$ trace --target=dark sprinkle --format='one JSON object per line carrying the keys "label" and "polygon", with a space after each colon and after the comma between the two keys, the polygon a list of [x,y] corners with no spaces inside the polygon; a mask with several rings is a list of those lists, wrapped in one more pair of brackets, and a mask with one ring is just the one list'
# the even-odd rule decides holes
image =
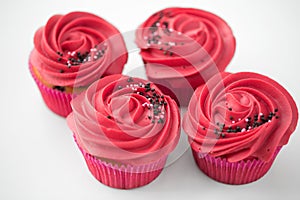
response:
{"label": "dark sprinkle", "polygon": [[65,90],[65,87],[61,86],[53,86],[53,89],[58,90],[62,92],[66,91]]}
{"label": "dark sprinkle", "polygon": [[107,118],[109,119],[113,118],[112,117],[108,115]]}
{"label": "dark sprinkle", "polygon": [[127,80],[127,82],[133,82],[134,81],[132,77],[129,77]]}
{"label": "dark sprinkle", "polygon": [[228,108],[230,112],[231,110],[232,112],[232,108]]}
{"label": "dark sprinkle", "polygon": [[62,69],[58,72],[63,73],[64,73],[64,70]]}
{"label": "dark sprinkle", "polygon": [[278,108],[275,108],[274,112],[278,112]]}
{"label": "dark sprinkle", "polygon": [[234,119],[231,115],[230,118],[230,120],[233,120]]}
{"label": "dark sprinkle", "polygon": [[118,87],[118,91],[119,90],[123,88],[120,84]]}
{"label": "dark sprinkle", "polygon": [[158,121],[158,123],[164,123],[164,121],[161,117]]}

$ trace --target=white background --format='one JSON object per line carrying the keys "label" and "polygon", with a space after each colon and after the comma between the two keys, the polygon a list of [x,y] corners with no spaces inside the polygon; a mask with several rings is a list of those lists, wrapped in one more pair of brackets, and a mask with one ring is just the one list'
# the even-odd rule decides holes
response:
{"label": "white background", "polygon": [[[106,19],[118,28],[121,32],[132,31],[149,16],[160,9],[172,6],[193,7],[203,9],[214,13],[226,20],[233,30],[237,43],[236,53],[227,70],[232,72],[245,71],[252,71],[264,74],[276,80],[290,92],[299,106],[300,99],[299,82],[300,12],[300,1],[294,0],[192,0],[114,0],[85,0],[17,1],[1,1],[0,12],[1,35],[0,40],[1,72],[0,125],[0,200],[21,199],[39,200],[54,199],[90,200],[95,199],[155,199],[159,198],[178,199],[252,199],[294,199],[300,195],[299,187],[300,183],[300,135],[299,128],[294,132],[289,143],[281,152],[272,168],[267,175],[258,181],[247,185],[239,186],[231,186],[218,183],[210,179],[200,172],[194,162],[190,151],[185,152],[181,158],[165,169],[161,175],[153,182],[145,187],[126,191],[109,188],[96,181],[89,172],[81,155],[73,141],[72,135],[63,118],[57,116],[47,109],[29,72],[27,63],[29,54],[33,46],[33,34],[40,26],[44,25],[49,17],[58,13],[64,14],[68,12],[78,10],[91,12]],[[129,70],[135,62],[129,62],[125,70]]]}

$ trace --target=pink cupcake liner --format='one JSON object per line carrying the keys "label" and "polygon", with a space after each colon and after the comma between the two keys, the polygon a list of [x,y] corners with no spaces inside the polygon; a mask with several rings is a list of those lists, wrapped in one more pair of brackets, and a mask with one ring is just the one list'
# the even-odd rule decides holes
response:
{"label": "pink cupcake liner", "polygon": [[71,99],[72,101],[73,95],[58,90],[47,87],[40,81],[38,80],[36,76],[33,72],[32,66],[30,63],[29,66],[31,74],[35,81],[38,87],[46,105],[51,110],[55,113],[63,117],[67,117],[70,112],[71,114],[72,110],[71,106],[70,104]]}
{"label": "pink cupcake liner", "polygon": [[267,162],[261,161],[256,159],[231,163],[225,159],[217,158],[208,155],[202,156],[204,155],[196,151],[192,150],[195,161],[202,172],[203,172],[208,176],[217,181],[220,182],[233,185],[238,185],[250,183],[256,181],[262,177],[268,172],[281,148],[282,147],[278,147],[271,160],[271,161]]}
{"label": "pink cupcake liner", "polygon": [[166,162],[167,156],[165,156],[160,159],[159,160],[149,164],[139,165],[135,166],[129,165],[123,165],[119,166],[119,165],[106,162],[99,159],[84,151],[79,145],[76,140],[75,135],[74,137],[76,142],[79,148],[83,155],[89,170],[96,179],[102,183],[110,187],[120,189],[131,189],[143,186],[148,184],[158,177],[162,171],[164,167]]}

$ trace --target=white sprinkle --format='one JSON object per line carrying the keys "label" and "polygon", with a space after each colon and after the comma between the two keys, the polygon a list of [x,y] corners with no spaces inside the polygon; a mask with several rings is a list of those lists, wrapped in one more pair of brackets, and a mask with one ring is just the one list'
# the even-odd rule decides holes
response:
{"label": "white sprinkle", "polygon": [[244,120],[247,122],[249,122],[249,119],[247,118]]}
{"label": "white sprinkle", "polygon": [[97,56],[94,56],[94,59],[97,59]]}
{"label": "white sprinkle", "polygon": [[71,55],[72,56],[74,56],[76,52],[74,50]]}
{"label": "white sprinkle", "polygon": [[127,88],[129,88],[129,85],[126,85]]}
{"label": "white sprinkle", "polygon": [[71,52],[68,52],[68,55],[71,55]]}
{"label": "white sprinkle", "polygon": [[166,113],[162,112],[161,111],[162,115],[163,115]]}
{"label": "white sprinkle", "polygon": [[158,41],[158,45],[161,45],[163,43],[160,41]]}
{"label": "white sprinkle", "polygon": [[244,127],[241,131],[241,132],[245,132],[246,130]]}
{"label": "white sprinkle", "polygon": [[268,122],[271,122],[271,120],[268,120]]}
{"label": "white sprinkle", "polygon": [[169,29],[170,33],[171,32],[175,31],[173,29]]}
{"label": "white sprinkle", "polygon": [[236,123],[234,122],[236,121],[232,121],[232,124]]}
{"label": "white sprinkle", "polygon": [[98,50],[94,48],[93,48],[89,50],[92,52],[94,52]]}
{"label": "white sprinkle", "polygon": [[150,107],[153,107],[153,104],[150,104]]}
{"label": "white sprinkle", "polygon": [[241,121],[241,118],[239,118],[238,121]]}
{"label": "white sprinkle", "polygon": [[140,92],[137,92],[137,94],[140,94]]}
{"label": "white sprinkle", "polygon": [[171,46],[175,46],[175,42],[169,42],[170,47]]}
{"label": "white sprinkle", "polygon": [[147,42],[147,46],[150,47],[152,45],[148,43]]}
{"label": "white sprinkle", "polygon": [[157,27],[161,25],[160,24],[158,21],[156,24]]}
{"label": "white sprinkle", "polygon": [[264,113],[260,113],[260,116],[264,115],[262,114]]}
{"label": "white sprinkle", "polygon": [[148,38],[148,36],[144,36],[144,40],[147,40]]}
{"label": "white sprinkle", "polygon": [[160,118],[164,118],[164,115],[162,114],[161,113]]}

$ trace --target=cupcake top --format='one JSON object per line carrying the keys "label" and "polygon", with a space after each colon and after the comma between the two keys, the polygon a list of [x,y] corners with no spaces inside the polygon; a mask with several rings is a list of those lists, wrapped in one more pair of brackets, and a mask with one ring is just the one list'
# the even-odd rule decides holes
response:
{"label": "cupcake top", "polygon": [[127,52],[125,44],[119,31],[111,24],[98,16],[84,12],[72,12],[65,15],[54,15],[48,20],[47,24],[36,31],[34,38],[34,49],[30,57],[30,62],[40,75],[47,83],[58,86],[65,86],[76,87],[87,86],[96,80],[103,76],[122,72],[124,64],[127,62]]}
{"label": "cupcake top", "polygon": [[[232,58],[235,50],[235,39],[229,26],[219,17],[211,13],[201,10],[190,8],[167,8],[156,13],[149,17],[139,28],[136,32],[136,43],[141,50],[141,54],[144,60],[147,64],[146,73],[151,78],[178,78],[196,75],[200,77],[199,73],[209,70],[210,66],[215,64],[218,68],[218,70],[223,71]],[[163,68],[161,65],[169,66]]]}
{"label": "cupcake top", "polygon": [[197,89],[191,99],[187,112],[184,117],[183,128],[188,135],[191,146],[194,151],[203,153],[207,153],[215,157],[227,158],[228,162],[235,162],[243,160],[256,158],[265,161],[269,161],[278,147],[287,144],[291,134],[295,130],[298,119],[298,113],[296,105],[294,101],[290,95],[283,87],[273,80],[265,76],[256,73],[244,72],[232,74],[223,72],[221,75],[216,75],[205,84]]}
{"label": "cupcake top", "polygon": [[73,111],[67,118],[68,124],[73,132],[80,147],[84,150],[92,155],[102,159],[107,159],[126,164],[146,164],[155,161],[168,154],[174,149],[179,139],[180,118],[178,108],[175,102],[168,96],[163,95],[159,89],[152,83],[138,78],[134,78],[121,75],[113,75],[102,78],[94,83],[71,102]]}

